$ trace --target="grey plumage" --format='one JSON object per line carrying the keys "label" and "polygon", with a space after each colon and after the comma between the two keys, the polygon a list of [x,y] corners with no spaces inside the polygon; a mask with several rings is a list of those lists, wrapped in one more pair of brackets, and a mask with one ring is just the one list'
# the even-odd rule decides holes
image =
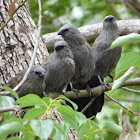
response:
{"label": "grey plumage", "polygon": [[94,54],[95,66],[96,66],[94,71],[94,75],[100,75],[101,78],[103,78],[109,75],[115,68],[118,62],[120,57],[121,57],[122,46],[117,47],[112,49],[109,49],[112,43],[119,35],[118,27],[114,17],[112,16],[107,16],[104,20],[103,25],[103,29],[100,35],[96,38],[95,43],[94,43],[92,48],[94,52],[92,53]]}
{"label": "grey plumage", "polygon": [[46,77],[45,81],[46,85],[45,92],[47,93],[58,92],[62,93],[62,91],[66,85],[70,82],[75,70],[75,63],[73,59],[73,55],[70,49],[69,48],[68,44],[64,41],[59,41],[55,43],[54,52],[54,53],[49,56],[45,61],[44,59],[43,65],[46,71]]}
{"label": "grey plumage", "polygon": [[63,38],[68,44],[74,56],[75,66],[75,73],[72,79],[72,83],[73,87],[77,89],[81,89],[86,88],[87,84],[87,81],[91,78],[94,68],[94,61],[92,53],[92,50],[90,46],[84,37],[76,27],[70,24],[65,24],[65,25],[61,27],[58,33],[59,36],[60,34]]}
{"label": "grey plumage", "polygon": [[[26,96],[24,95],[31,94],[36,94],[40,96],[41,97],[43,96],[43,92],[45,88],[45,74],[46,76],[45,70],[44,68],[38,65],[34,65],[31,69],[31,71],[30,71],[28,76],[26,80],[18,90],[17,92],[19,97]],[[8,82],[6,86],[11,87],[9,88],[14,88],[22,79],[24,75],[27,70],[28,69],[23,69],[25,70],[21,71],[21,73],[14,77]],[[14,97],[13,97],[14,99],[16,98]]]}
{"label": "grey plumage", "polygon": [[[118,27],[114,17],[112,16],[106,16],[103,23],[103,29],[101,33],[96,39],[94,43],[92,48],[93,52],[93,54],[95,62],[95,69],[92,77],[88,82],[89,86],[90,84],[91,89],[95,83],[95,81],[97,85],[95,86],[98,86],[100,82],[106,86],[105,82],[104,84],[103,82],[103,78],[107,76],[110,76],[110,74],[115,68],[121,56],[122,47],[121,46],[111,49],[109,49],[109,48],[112,43],[119,35]],[[101,95],[97,97],[92,105],[92,111],[95,116],[98,112],[100,112],[104,103],[104,93],[101,94]],[[98,78],[99,76],[100,80]]]}
{"label": "grey plumage", "polygon": [[[91,91],[90,88],[87,83],[88,81],[91,77],[93,73],[95,67],[94,66],[94,62],[92,50],[90,46],[84,37],[76,27],[70,24],[67,24],[63,26],[59,29],[58,35],[61,35],[63,38],[68,44],[73,53],[74,57],[75,65],[76,68],[75,73],[72,79],[72,82],[73,88],[80,90],[80,89],[84,89],[86,88],[89,94],[90,93],[91,95]],[[84,98],[74,99],[70,99],[78,105],[78,111],[81,111],[89,102],[92,98],[93,97],[82,97]],[[95,114],[92,113],[92,105],[89,109],[88,107],[88,111],[84,112],[87,118]],[[69,91],[74,89],[71,89],[70,85],[68,85],[66,90]],[[71,106],[70,102],[69,104],[68,102],[67,104]]]}

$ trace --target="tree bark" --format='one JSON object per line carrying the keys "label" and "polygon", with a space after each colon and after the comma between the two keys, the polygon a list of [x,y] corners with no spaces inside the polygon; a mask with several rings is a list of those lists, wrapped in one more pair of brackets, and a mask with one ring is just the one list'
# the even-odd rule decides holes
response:
{"label": "tree bark", "polygon": [[[117,21],[118,27],[119,27],[119,31],[121,36],[124,35],[132,33],[139,33],[140,35],[140,20],[136,19],[137,20],[123,20]],[[78,28],[83,34],[89,43],[92,43],[101,32],[102,28],[102,23],[98,23],[98,24],[89,25]],[[49,33],[45,35],[43,35],[44,42],[46,43],[46,48],[47,46],[48,51],[52,51],[53,49],[53,47],[56,41],[61,40],[62,40],[62,37],[58,35],[56,34],[58,33]]]}
{"label": "tree bark", "polygon": [[[8,81],[22,70],[28,67],[31,59],[34,47],[37,37],[37,31],[36,26],[34,22],[31,17],[30,13],[27,7],[23,5],[15,14],[13,18],[7,25],[0,33],[1,38],[0,43],[0,86],[1,86],[8,82]],[[44,58],[46,58],[49,54],[46,47],[45,48],[44,43],[42,39],[42,37],[39,42],[39,45],[35,61],[35,64],[41,64]],[[0,7],[0,28],[9,18],[8,12],[9,10],[9,5],[13,2],[6,0],[4,1],[3,2],[3,6]]]}
{"label": "tree bark", "polygon": [[[0,33],[1,40],[0,41],[0,86],[5,85],[8,81],[22,70],[28,67],[32,56],[33,51],[37,38],[37,28],[34,22],[31,17],[28,7],[28,6],[25,5],[19,9],[16,13],[12,19],[7,25]],[[39,45],[38,50],[36,55],[35,64],[42,64],[43,59],[45,59],[49,54],[44,42],[44,41],[41,36],[39,43]],[[12,1],[6,0],[4,0],[2,6],[0,6],[0,29],[2,26],[9,18],[8,12],[10,4],[12,3]],[[57,111],[53,112],[52,119],[61,122],[63,121],[62,116],[61,118],[59,114]],[[78,139],[76,132],[70,130],[68,139],[73,140]]]}

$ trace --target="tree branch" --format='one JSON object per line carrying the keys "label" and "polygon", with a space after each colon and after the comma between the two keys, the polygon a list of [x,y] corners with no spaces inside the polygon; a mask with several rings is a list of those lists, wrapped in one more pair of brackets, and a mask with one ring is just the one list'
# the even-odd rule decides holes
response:
{"label": "tree branch", "polygon": [[93,97],[89,103],[82,109],[81,113],[84,113],[92,104],[95,100],[96,98]]}
{"label": "tree branch", "polygon": [[140,91],[131,89],[124,87],[121,88],[124,90],[125,90],[135,93],[139,93],[140,95]]}
{"label": "tree branch", "polygon": [[134,112],[124,106],[118,101],[109,96],[106,92],[104,94],[110,99],[114,102],[118,104],[123,108],[128,111],[134,115],[140,116],[140,114]]}
{"label": "tree branch", "polygon": [[19,111],[20,109],[18,105],[14,105],[16,106],[6,107],[0,108],[0,113],[4,112],[13,111]]}
{"label": "tree branch", "polygon": [[[117,21],[118,27],[119,27],[120,35],[124,35],[132,33],[140,33],[140,20],[138,19],[136,20],[121,20]],[[79,29],[81,33],[83,33],[88,42],[90,43],[94,42],[94,41],[99,34],[101,33],[102,27],[102,23],[98,23],[98,24],[89,25],[78,28]],[[55,33],[49,33],[45,35],[43,35],[44,42],[46,43],[46,48],[47,46],[48,51],[52,51],[54,47],[55,42],[60,41],[58,40],[62,40],[62,37],[58,35],[57,35],[56,31]]]}
{"label": "tree branch", "polygon": [[[80,90],[78,97],[76,93],[72,91],[68,91],[63,94],[68,98],[73,99],[77,99],[83,97],[89,97],[89,95],[87,91],[88,90]],[[108,84],[109,86],[108,85],[108,90],[103,86],[100,86],[92,88],[93,96],[95,97],[99,96],[104,92],[105,92],[111,90],[113,84],[112,82]],[[125,82],[124,83],[121,87],[130,86],[140,86],[140,78],[134,78],[136,79],[131,79]],[[46,95],[50,96],[48,97],[55,98],[56,98],[61,94],[57,93],[50,93]]]}

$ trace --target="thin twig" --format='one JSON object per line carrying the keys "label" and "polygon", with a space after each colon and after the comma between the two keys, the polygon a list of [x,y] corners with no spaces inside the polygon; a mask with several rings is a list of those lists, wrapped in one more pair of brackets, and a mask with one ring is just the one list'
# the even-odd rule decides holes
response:
{"label": "thin twig", "polygon": [[123,108],[133,114],[133,115],[140,116],[140,114],[134,112],[124,106],[118,101],[109,96],[106,92],[104,94],[110,99],[114,102],[118,104]]}
{"label": "thin twig", "polygon": [[17,105],[9,107],[6,107],[0,108],[0,113],[4,112],[13,111],[19,111],[20,109],[21,108]]}
{"label": "thin twig", "polygon": [[89,103],[83,108],[81,112],[84,113],[92,104],[94,102],[96,98],[93,97]]}
{"label": "thin twig", "polygon": [[9,96],[12,95],[8,92],[10,91],[2,91],[1,90],[0,95],[5,96]]}
{"label": "thin twig", "polygon": [[41,23],[42,17],[41,13],[42,11],[41,4],[40,0],[38,0],[39,6],[39,16],[38,27],[37,38],[34,49],[30,64],[29,63],[29,67],[26,72],[22,80],[13,90],[16,91],[18,90],[20,86],[24,83],[27,78],[28,75],[31,69],[31,68],[33,65],[36,55],[37,50],[38,48],[39,42],[41,31]]}
{"label": "thin twig", "polygon": [[128,87],[122,87],[120,88],[131,92],[138,93],[140,94],[140,91],[127,88]]}
{"label": "thin twig", "polygon": [[27,0],[24,0],[26,1],[22,1],[24,2],[20,4],[19,5],[16,10],[15,10],[7,21],[0,29],[1,32],[4,28],[9,22],[13,17],[14,15],[18,10],[20,8],[24,5]]}
{"label": "thin twig", "polygon": [[[115,99],[118,100],[120,102],[125,102],[136,103],[140,103],[140,101],[136,100],[123,99]],[[110,99],[106,99],[106,104],[109,104],[110,103]],[[112,102],[112,101],[111,100],[111,102]]]}

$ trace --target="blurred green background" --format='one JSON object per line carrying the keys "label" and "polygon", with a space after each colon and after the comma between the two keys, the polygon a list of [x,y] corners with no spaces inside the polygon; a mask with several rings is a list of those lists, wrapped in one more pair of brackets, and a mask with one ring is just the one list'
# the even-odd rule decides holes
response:
{"label": "blurred green background", "polygon": [[[106,15],[112,15],[117,19],[115,20],[135,19],[139,19],[140,15],[140,0],[41,0],[42,4],[42,34],[44,34],[58,31],[60,27],[66,23],[71,23],[77,27],[80,27],[86,25],[98,23],[102,22]],[[129,108],[135,112],[140,112],[140,94],[130,92],[120,89],[113,92],[107,92],[110,96],[116,99],[122,104],[128,108]],[[98,125],[102,127],[106,121],[110,121],[114,122],[118,124],[118,115],[120,111],[121,107],[117,104],[111,101],[107,98],[106,98],[104,107],[103,108],[101,112],[99,113],[94,121],[97,122]],[[35,1],[30,1],[30,10],[32,17],[36,24],[37,24],[38,20],[38,4],[37,0],[33,0]],[[140,44],[133,42],[132,44],[125,46],[123,46],[123,53],[135,51],[133,52],[140,52]],[[136,126],[138,122],[139,118],[129,113],[128,113],[130,118],[130,122],[136,132]],[[105,139],[107,140],[111,139],[112,140],[116,139],[118,136],[113,133],[109,132],[105,132]],[[138,87],[132,87],[130,88],[135,89],[140,90],[140,87],[136,86]],[[127,114],[127,111],[123,109],[123,114]],[[106,82],[110,82],[110,80],[107,76],[106,81]],[[125,120],[124,118],[124,123],[129,123]],[[135,76],[133,77],[137,77],[139,76]]]}

